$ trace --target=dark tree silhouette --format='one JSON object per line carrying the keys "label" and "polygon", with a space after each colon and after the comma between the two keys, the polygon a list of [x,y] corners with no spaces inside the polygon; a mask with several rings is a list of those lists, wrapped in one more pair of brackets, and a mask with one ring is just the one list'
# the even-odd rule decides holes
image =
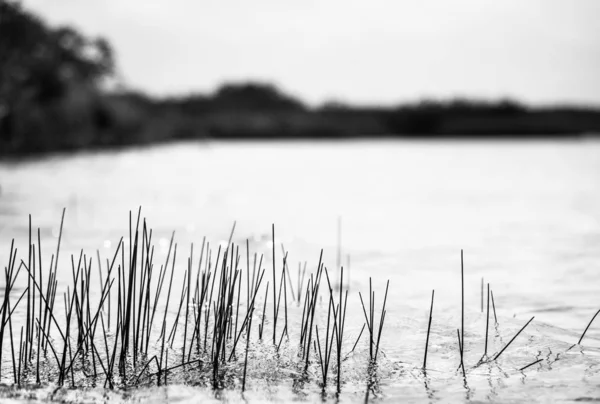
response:
{"label": "dark tree silhouette", "polygon": [[530,108],[511,100],[485,101],[468,99],[432,100],[394,106],[356,106],[337,101],[316,108],[309,106],[271,84],[260,82],[228,83],[211,94],[195,94],[165,98],[154,98],[126,90],[108,92],[102,83],[115,75],[115,57],[113,49],[107,39],[90,37],[69,26],[51,27],[17,0],[0,0],[0,156],[100,147],[120,147],[184,139],[341,138],[380,136],[409,137],[438,137],[547,136],[551,135],[572,136],[577,134],[600,133],[600,109],[591,107],[576,107]]}
{"label": "dark tree silhouette", "polygon": [[304,108],[301,102],[291,97],[280,92],[277,88],[270,84],[256,83],[251,83],[231,84],[227,84],[220,87],[213,98],[213,102],[217,108],[222,109],[281,111],[288,110],[301,110]]}
{"label": "dark tree silhouette", "polygon": [[15,115],[18,110],[40,106],[64,96],[70,87],[80,85],[95,86],[104,78],[113,74],[115,66],[113,50],[108,42],[102,38],[87,38],[72,27],[49,28],[35,15],[23,9],[22,5],[17,1],[0,0],[0,85],[0,118],[3,122],[0,126],[1,134],[5,140],[13,135]]}

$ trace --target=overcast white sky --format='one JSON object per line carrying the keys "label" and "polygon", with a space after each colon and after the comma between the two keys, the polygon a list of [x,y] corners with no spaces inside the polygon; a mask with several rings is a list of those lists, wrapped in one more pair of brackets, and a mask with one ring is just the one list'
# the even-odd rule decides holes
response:
{"label": "overcast white sky", "polygon": [[66,23],[75,25],[88,34],[106,36],[115,47],[121,72],[128,86],[154,94],[174,94],[211,91],[224,81],[255,79],[273,82],[289,92],[313,103],[334,99],[358,103],[391,103],[428,97],[439,98],[462,96],[481,98],[511,97],[530,103],[543,104],[567,102],[600,104],[600,0],[231,0],[24,0],[24,4],[39,13],[51,24]]}

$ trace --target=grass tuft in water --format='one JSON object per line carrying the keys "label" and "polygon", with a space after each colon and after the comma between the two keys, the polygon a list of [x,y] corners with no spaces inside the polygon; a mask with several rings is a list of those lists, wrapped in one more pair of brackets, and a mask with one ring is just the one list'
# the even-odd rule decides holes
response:
{"label": "grass tuft in water", "polygon": [[[244,260],[240,255],[240,248],[232,242],[235,222],[226,246],[214,248],[203,238],[199,258],[192,244],[182,266],[178,264],[182,253],[172,232],[164,263],[156,263],[153,231],[138,209],[136,218],[129,212],[129,242],[121,237],[111,255],[103,260],[98,249],[93,259],[82,250],[65,266],[59,261],[65,214],[63,209],[56,250],[44,264],[39,228],[36,241],[29,216],[27,257],[20,258],[13,238],[10,244],[8,261],[4,267],[4,294],[0,303],[0,382],[10,382],[18,388],[34,385],[79,388],[98,386],[118,390],[178,382],[201,384],[218,389],[235,386],[244,391],[263,375],[263,360],[279,360],[281,353],[298,350],[294,360],[303,381],[312,379],[324,390],[335,382],[337,394],[342,391],[344,363],[356,349],[365,330],[368,337],[368,375],[371,385],[376,385],[379,355],[387,312],[388,280],[380,309],[375,302],[379,301],[370,277],[368,303],[358,292],[365,320],[357,337],[348,341],[345,330],[350,284],[344,267],[339,266],[339,285],[334,283],[320,253],[314,272],[307,272],[307,263],[299,263],[296,286],[290,274],[288,253],[282,245],[282,257],[275,257],[275,229],[272,225],[272,281],[266,281],[262,254],[252,253],[247,239]],[[461,328],[456,330],[463,377],[466,381],[464,361],[464,259],[461,250]],[[426,371],[435,292],[432,292],[422,371]],[[493,292],[488,284],[486,331],[484,358],[487,357],[490,299],[497,324]],[[288,311],[289,300],[303,306],[301,318],[294,318]],[[492,360],[498,359],[532,320],[532,317]],[[598,310],[581,336],[580,343],[596,317]],[[174,281],[177,271],[183,271],[183,281]],[[272,295],[273,316],[267,315]],[[290,327],[298,327],[296,334],[289,331]],[[258,332],[251,329],[256,319]],[[59,274],[67,274],[72,272],[59,281]],[[21,291],[14,285],[24,285]],[[298,341],[290,341],[297,334]]]}
{"label": "grass tuft in water", "polygon": [[430,332],[432,320],[433,307],[435,290],[432,290],[432,293],[430,311],[428,325],[426,341],[425,346],[424,358],[423,363],[423,371],[426,371],[428,347],[429,343]]}

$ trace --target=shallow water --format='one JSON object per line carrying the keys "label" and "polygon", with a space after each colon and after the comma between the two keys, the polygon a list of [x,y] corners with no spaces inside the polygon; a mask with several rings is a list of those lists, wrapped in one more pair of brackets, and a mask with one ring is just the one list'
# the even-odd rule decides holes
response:
{"label": "shallow water", "polygon": [[[98,247],[103,257],[110,257],[120,236],[128,234],[128,212],[140,206],[154,231],[158,255],[165,253],[172,230],[185,251],[192,241],[198,247],[204,235],[213,244],[226,243],[235,220],[234,242],[244,245],[249,238],[252,249],[267,253],[271,246],[271,223],[275,223],[277,244],[284,244],[294,280],[299,262],[307,261],[309,271],[315,270],[321,247],[327,267],[335,268],[338,261],[338,224],[341,229],[341,262],[350,274],[348,345],[352,345],[364,321],[357,292],[368,293],[368,278],[372,275],[380,304],[386,280],[390,279],[390,293],[378,369],[369,373],[366,342],[346,361],[341,401],[363,401],[366,395],[396,401],[501,401],[600,400],[600,325],[592,325],[582,345],[567,351],[576,341],[600,304],[600,142],[591,141],[473,142],[221,143],[171,145],[116,153],[82,154],[0,166],[0,261],[6,264],[12,237],[21,251],[27,251],[27,214],[32,213],[34,227],[40,227],[45,256],[55,249],[62,207],[67,207],[61,254],[65,280],[70,277],[70,253],[77,254],[81,248],[93,255]],[[249,364],[252,377],[245,399],[252,401],[322,400],[317,374],[302,380],[293,364],[297,332],[293,330],[280,358],[257,342],[252,351],[258,360]],[[168,387],[148,387],[125,393],[92,388],[82,391],[58,390],[53,399],[74,402],[124,399],[133,402],[194,401],[198,396],[219,401],[241,401],[239,389],[212,390],[174,375],[176,384]],[[490,352],[497,352],[532,315],[536,317],[497,362],[475,367],[483,354],[485,315],[481,313],[481,278],[493,288],[499,325],[490,327]],[[460,327],[460,249],[465,256],[465,353],[467,384],[456,367],[460,361],[455,330]],[[436,290],[427,375],[421,371],[432,288]],[[517,370],[541,357],[545,360],[521,373]],[[46,397],[50,388],[41,388],[28,394]],[[290,318],[301,317],[301,308],[290,308]],[[176,272],[175,284],[182,283],[182,270]],[[263,267],[270,268],[270,258],[266,255]],[[2,395],[11,395],[8,386]],[[335,398],[331,391],[324,398]]]}

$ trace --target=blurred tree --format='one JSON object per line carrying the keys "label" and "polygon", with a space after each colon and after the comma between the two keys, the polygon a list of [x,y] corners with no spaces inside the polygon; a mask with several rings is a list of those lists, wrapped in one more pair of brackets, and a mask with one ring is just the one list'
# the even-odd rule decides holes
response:
{"label": "blurred tree", "polygon": [[224,85],[217,90],[213,97],[213,102],[217,109],[238,110],[261,110],[278,111],[303,110],[304,108],[301,102],[279,91],[275,86],[268,84],[250,82],[248,83],[234,83]]}
{"label": "blurred tree", "polygon": [[88,39],[72,27],[61,27],[54,29],[47,27],[41,19],[23,8],[20,2],[8,0],[0,0],[0,122],[0,141],[9,139],[13,135],[15,115],[19,110],[37,108],[65,96],[69,88],[87,86],[95,87],[105,78],[113,75],[115,67],[113,50],[108,42],[102,38]]}

